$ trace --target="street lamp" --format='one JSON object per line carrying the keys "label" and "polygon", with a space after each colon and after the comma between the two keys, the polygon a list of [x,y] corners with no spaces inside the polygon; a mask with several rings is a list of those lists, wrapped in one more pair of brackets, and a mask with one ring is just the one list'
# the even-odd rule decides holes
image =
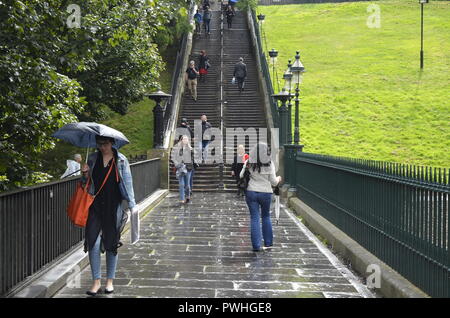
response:
{"label": "street lamp", "polygon": [[295,96],[295,119],[294,138],[294,142],[297,146],[300,141],[299,118],[299,91],[300,93],[299,85],[302,81],[303,74],[306,70],[300,60],[300,51],[296,51],[295,61],[291,67],[291,71],[293,76],[292,84],[296,85]]}
{"label": "street lamp", "polygon": [[423,7],[424,4],[429,2],[429,0],[419,0],[419,2],[421,5],[421,43],[420,60],[420,68],[423,69],[424,65],[424,59],[423,42]]}
{"label": "street lamp", "polygon": [[273,68],[273,79],[276,80],[278,87],[278,91],[279,89],[279,85],[278,80],[275,75],[275,65],[278,54],[278,50],[277,52],[273,47],[272,50],[268,52],[272,62]]}
{"label": "street lamp", "polygon": [[262,24],[265,18],[265,15],[261,14],[260,13],[257,17],[260,25],[260,29],[261,39],[263,35],[262,34]]}
{"label": "street lamp", "polygon": [[164,121],[164,111],[166,110],[161,107],[160,103],[162,100],[170,98],[173,95],[167,94],[160,90],[157,91],[157,92],[146,94],[147,97],[155,101],[156,105],[153,110],[154,118],[154,148],[163,148]]}
{"label": "street lamp", "polygon": [[[264,14],[260,14],[257,16],[260,26],[260,31],[261,45],[262,47],[263,45],[263,44],[265,36],[263,34],[263,22],[265,18],[265,16]],[[267,46],[267,40],[266,42],[266,48]],[[263,49],[261,46],[261,50],[263,50]]]}
{"label": "street lamp", "polygon": [[280,131],[279,138],[280,145],[284,145],[287,144],[287,140],[289,125],[290,118],[288,115],[288,110],[286,106],[286,104],[287,100],[291,99],[292,95],[283,88],[281,92],[277,94],[273,94],[272,97],[281,102],[281,107],[278,108],[279,115],[280,121],[279,127]]}
{"label": "street lamp", "polygon": [[[291,71],[291,60],[289,60],[288,63],[288,67],[283,76],[285,83],[284,89],[288,91],[290,97],[291,95],[292,97],[291,92],[293,74]],[[288,111],[289,121],[288,126],[287,143],[290,144],[292,143],[292,122],[291,124],[292,109],[291,96],[289,99],[288,107]]]}

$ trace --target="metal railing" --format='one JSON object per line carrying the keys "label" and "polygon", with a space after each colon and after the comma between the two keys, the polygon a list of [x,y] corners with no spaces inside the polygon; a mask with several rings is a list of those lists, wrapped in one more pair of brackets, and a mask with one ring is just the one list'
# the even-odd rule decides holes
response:
{"label": "metal railing", "polygon": [[[180,105],[175,105],[176,101],[181,99],[176,98],[178,94],[182,94],[182,91],[179,90],[180,82],[184,80],[184,78],[180,77],[180,73],[184,72],[183,67],[183,62],[186,56],[186,50],[188,39],[189,34],[184,34],[179,50],[177,51],[177,55],[172,75],[171,84],[171,90],[170,94],[172,95],[167,101],[165,106],[164,119],[164,131],[163,135],[165,140],[163,140],[163,144],[167,144],[166,139],[170,138],[171,134],[170,135],[171,130],[176,128],[176,121],[177,119],[174,113],[176,107]],[[196,5],[195,1],[191,0],[189,6],[188,10],[189,14],[188,18],[192,26],[193,24],[193,17],[195,13]]]}
{"label": "metal railing", "polygon": [[261,71],[263,75],[268,92],[268,98],[270,103],[273,121],[274,127],[278,127],[279,121],[279,117],[277,103],[275,99],[270,95],[274,94],[274,91],[269,70],[269,66],[267,60],[262,44],[260,31],[258,22],[257,22],[255,10],[251,12],[252,19],[253,25],[256,35],[257,43],[256,51],[255,53],[259,55],[261,63]]}
{"label": "metal railing", "polygon": [[295,156],[286,157],[285,167],[295,167],[288,173],[295,173],[294,179],[298,197],[316,211],[411,282],[433,297],[450,297],[449,205],[449,170],[376,161],[344,158],[297,152]]}
{"label": "metal railing", "polygon": [[[67,216],[66,209],[69,201],[75,190],[79,177],[74,177],[67,180],[53,182],[20,190],[0,194],[0,296],[9,293],[29,277],[50,267],[56,261],[63,257],[84,239],[84,230],[71,224]],[[131,165],[136,202],[142,201],[160,187],[160,159],[152,159]]]}
{"label": "metal railing", "polygon": [[[187,38],[187,34],[185,34],[182,39],[182,43],[179,50],[177,51],[177,55],[171,81],[171,92],[169,93],[173,96],[169,98],[166,103],[164,115],[164,132],[171,128],[169,124],[171,118],[173,114],[173,105],[174,97],[177,93],[178,85],[178,81],[181,70],[181,65],[182,67],[184,57],[184,53],[186,49]],[[168,134],[164,133],[164,137]]]}

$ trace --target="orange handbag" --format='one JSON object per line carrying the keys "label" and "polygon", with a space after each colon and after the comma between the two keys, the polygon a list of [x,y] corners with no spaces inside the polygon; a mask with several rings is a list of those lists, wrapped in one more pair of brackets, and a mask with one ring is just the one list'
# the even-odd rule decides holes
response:
{"label": "orange handbag", "polygon": [[83,187],[81,182],[78,183],[76,190],[69,203],[67,210],[68,216],[74,225],[81,227],[85,227],[88,219],[89,209],[93,202],[95,198],[101,190],[106,182],[111,172],[112,168],[115,163],[114,158],[111,166],[97,194],[93,195],[89,194],[89,186],[91,179],[90,177],[87,182],[85,187]]}

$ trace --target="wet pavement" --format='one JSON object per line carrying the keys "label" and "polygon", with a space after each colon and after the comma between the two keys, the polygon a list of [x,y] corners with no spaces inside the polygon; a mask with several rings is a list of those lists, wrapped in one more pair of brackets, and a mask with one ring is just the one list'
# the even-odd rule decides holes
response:
{"label": "wet pavement", "polygon": [[[171,192],[162,202],[141,220],[141,240],[135,245],[128,244],[130,239],[128,232],[123,238],[124,246],[119,249],[119,259],[114,285],[116,293],[109,295],[100,294],[96,297],[192,297],[196,298],[201,297],[326,297],[355,298],[372,296],[364,286],[291,214],[282,208],[278,226],[273,218],[274,242],[274,249],[260,252],[252,252],[249,229],[249,213],[244,200],[230,193],[194,193],[192,202],[186,205],[180,203],[176,192]],[[73,275],[71,281],[54,297],[90,297],[85,294],[92,284],[89,265],[78,275]],[[102,254],[102,277],[105,277],[105,256]],[[107,280],[102,279],[102,288]]]}

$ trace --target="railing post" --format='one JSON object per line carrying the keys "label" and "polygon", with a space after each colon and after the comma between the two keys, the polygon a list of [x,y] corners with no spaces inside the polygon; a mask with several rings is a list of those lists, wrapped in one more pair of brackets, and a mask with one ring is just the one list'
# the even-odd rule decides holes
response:
{"label": "railing post", "polygon": [[158,148],[162,146],[162,141],[164,125],[164,118],[163,114],[164,114],[163,110],[159,103],[157,103],[153,110],[154,118],[154,148]]}
{"label": "railing post", "polygon": [[285,153],[284,161],[285,169],[285,184],[289,186],[289,191],[295,192],[297,187],[296,168],[296,162],[297,154],[303,150],[303,145],[298,145],[286,144],[284,145]]}

